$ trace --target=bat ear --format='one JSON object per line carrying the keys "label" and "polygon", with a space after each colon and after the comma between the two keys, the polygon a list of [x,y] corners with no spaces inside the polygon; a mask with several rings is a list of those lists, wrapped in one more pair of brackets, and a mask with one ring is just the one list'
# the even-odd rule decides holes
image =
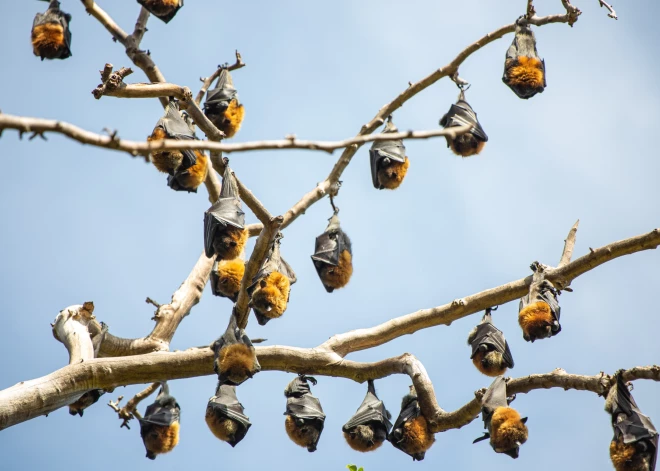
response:
{"label": "bat ear", "polygon": [[521,420],[522,423],[525,424],[526,424],[526,423],[528,419],[528,417],[523,417]]}
{"label": "bat ear", "polygon": [[263,278],[260,282],[260,286],[261,288],[265,288],[267,285],[267,283]]}

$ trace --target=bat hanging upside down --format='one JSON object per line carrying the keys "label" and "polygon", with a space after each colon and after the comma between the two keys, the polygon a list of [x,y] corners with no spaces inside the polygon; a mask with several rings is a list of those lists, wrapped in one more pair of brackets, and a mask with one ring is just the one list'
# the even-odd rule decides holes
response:
{"label": "bat hanging upside down", "polygon": [[533,342],[538,339],[544,339],[558,334],[561,330],[561,325],[559,324],[560,312],[560,308],[557,297],[559,293],[551,282],[545,279],[545,275],[539,263],[535,261],[530,267],[534,272],[533,279],[529,289],[529,293],[521,299],[519,306],[519,324],[522,328],[524,340]]}
{"label": "bat hanging upside down", "polygon": [[[374,142],[369,152],[373,186],[377,189],[389,189],[393,190],[399,187],[403,181],[407,173],[409,166],[409,160],[405,153],[405,147],[402,140],[386,140]],[[399,131],[392,121],[392,117],[389,116],[386,124],[383,133],[395,133]]]}
{"label": "bat hanging upside down", "polygon": [[244,409],[241,403],[237,399],[235,386],[225,385],[218,383],[215,396],[211,397],[207,405],[205,416],[205,420],[212,433],[219,439],[228,443],[234,448],[245,436],[251,425],[248,417],[244,415]]}
{"label": "bat hanging upside down", "polygon": [[414,461],[420,461],[425,458],[425,454],[431,447],[435,441],[435,435],[429,430],[427,420],[421,412],[414,387],[410,385],[410,393],[403,397],[402,401],[400,414],[397,418],[392,430],[388,437],[393,446],[399,449],[412,457]]}
{"label": "bat hanging upside down", "polygon": [[164,454],[170,452],[178,443],[179,439],[180,417],[180,407],[175,398],[169,394],[169,388],[166,382],[162,382],[161,389],[154,403],[147,407],[144,417],[140,421],[140,433],[147,452],[145,456],[153,461],[158,454]]}
{"label": "bat hanging upside down", "polygon": [[502,80],[519,98],[528,99],[539,93],[543,92],[546,86],[545,63],[538,55],[535,36],[525,17],[521,16],[516,22],[515,37],[506,54],[504,73]]}
{"label": "bat hanging upside down", "polygon": [[233,81],[230,73],[226,66],[221,72],[215,88],[207,92],[207,98],[204,105],[204,113],[214,125],[224,133],[226,138],[231,138],[237,133],[241,126],[244,116],[245,109],[243,105],[239,103],[237,90],[233,87]]}
{"label": "bat hanging upside down", "polygon": [[472,329],[468,337],[467,342],[472,348],[471,358],[476,368],[482,373],[488,376],[494,377],[504,374],[508,368],[513,368],[514,364],[511,352],[502,332],[493,325],[491,312],[493,308],[487,308],[480,324]]}
{"label": "bat hanging upside down", "polygon": [[315,378],[301,374],[289,383],[284,392],[287,401],[286,410],[285,429],[290,439],[296,444],[307,449],[310,453],[316,451],[319,440],[324,427],[324,423],[326,416],[323,412],[319,399],[312,395],[308,381],[315,385],[318,383]]}
{"label": "bat hanging upside down", "polygon": [[329,223],[323,234],[317,237],[315,243],[315,253],[311,257],[320,279],[327,292],[332,292],[347,285],[353,273],[352,256],[352,249],[351,242],[348,236],[341,228],[338,216],[335,214],[329,219]]}
{"label": "bat hanging upside down", "polygon": [[254,346],[244,330],[238,327],[236,316],[232,312],[232,317],[228,326],[224,334],[218,339],[214,343],[211,347],[215,355],[214,366],[214,370],[218,376],[219,383],[237,386],[241,384],[253,376],[261,370],[261,367],[256,356]]}
{"label": "bat hanging upside down", "polygon": [[380,447],[387,437],[392,425],[389,420],[392,417],[385,407],[383,402],[377,398],[373,380],[368,380],[368,391],[362,403],[354,415],[342,428],[345,438],[349,446],[356,451],[365,452],[373,451]]}
{"label": "bat hanging upside down", "polygon": [[235,303],[237,300],[240,289],[241,282],[244,275],[245,267],[245,261],[239,258],[232,260],[226,260],[216,261],[211,274],[211,283],[212,293],[217,296],[228,298]]}
{"label": "bat hanging upside down", "polygon": [[65,59],[71,56],[71,33],[69,27],[72,18],[70,14],[62,12],[59,7],[60,3],[56,0],[50,0],[48,8],[45,13],[37,13],[34,19],[31,34],[32,45],[34,55],[42,59]]}
{"label": "bat hanging upside down", "polygon": [[167,23],[176,15],[178,11],[183,5],[183,0],[138,0],[138,3],[146,9],[152,14],[166,23]]}
{"label": "bat hanging upside down", "polygon": [[84,410],[88,408],[97,402],[102,395],[105,394],[105,391],[101,389],[96,389],[94,390],[88,391],[81,396],[77,401],[69,405],[69,411],[70,415],[78,415],[81,417],[83,417]]}
{"label": "bat hanging upside down", "polygon": [[446,138],[447,144],[455,154],[463,157],[467,157],[478,154],[482,151],[488,139],[488,137],[481,126],[474,111],[465,99],[464,91],[461,89],[457,102],[451,105],[450,109],[441,119],[439,123],[443,128],[456,127],[467,125],[472,125],[470,130],[454,139]]}

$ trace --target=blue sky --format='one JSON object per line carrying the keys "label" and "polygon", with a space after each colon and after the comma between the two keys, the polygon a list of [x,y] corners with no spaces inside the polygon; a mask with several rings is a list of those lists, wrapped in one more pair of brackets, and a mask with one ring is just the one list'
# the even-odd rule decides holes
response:
{"label": "blue sky", "polygon": [[[332,209],[324,199],[286,230],[281,252],[299,275],[285,317],[262,328],[252,321],[247,332],[275,344],[314,347],[336,333],[369,326],[526,276],[531,261],[557,264],[567,232],[576,219],[581,218],[575,254],[659,227],[657,179],[660,169],[654,138],[660,127],[660,88],[657,84],[658,4],[652,0],[615,4],[620,21],[609,19],[596,0],[573,2],[585,12],[573,29],[561,23],[536,29],[539,52],[546,62],[548,89],[530,100],[520,100],[500,81],[511,34],[470,56],[460,74],[473,85],[466,94],[490,139],[482,154],[465,160],[452,155],[442,139],[406,143],[411,167],[403,186],[394,193],[372,189],[366,148],[360,149],[342,177],[344,184],[337,200],[343,227],[353,240],[355,273],[348,287],[327,295],[308,259]],[[12,163],[0,187],[0,287],[5,311],[0,356],[0,388],[47,374],[67,363],[67,351],[53,339],[49,324],[61,308],[91,300],[115,336],[140,337],[151,331],[153,307],[143,303],[146,295],[164,304],[187,275],[203,249],[202,215],[209,205],[205,189],[195,195],[171,191],[155,168],[125,154],[83,146],[59,136],[20,142],[15,132],[5,131],[0,141],[2,159]],[[152,17],[143,43],[168,81],[198,90],[200,80],[239,50],[248,66],[233,75],[246,111],[244,126],[231,142],[278,138],[294,132],[299,138],[332,140],[351,137],[384,105],[413,82],[446,64],[465,46],[522,14],[526,1],[400,2],[362,0],[358,2],[219,2],[189,0],[169,26]],[[611,431],[601,398],[586,392],[552,390],[520,395],[513,405],[529,419],[530,436],[517,461],[494,453],[486,443],[470,443],[483,432],[480,419],[459,430],[444,432],[419,464],[389,445],[365,456],[349,449],[339,429],[361,403],[366,387],[344,379],[320,377],[314,390],[329,417],[317,452],[311,454],[289,442],[283,428],[285,401],[282,391],[292,375],[265,371],[241,387],[238,393],[254,426],[235,450],[213,438],[203,420],[205,406],[216,385],[213,376],[172,382],[171,388],[182,407],[182,439],[175,451],[152,462],[145,458],[137,424],[128,432],[105,403],[121,394],[130,398],[140,387],[119,388],[78,419],[61,410],[0,432],[0,449],[5,469],[77,470],[93,465],[95,470],[142,469],[176,470],[193,466],[337,470],[352,462],[368,471],[393,468],[444,469],[608,469]],[[583,375],[660,362],[656,332],[659,253],[651,251],[615,260],[574,281],[574,292],[561,294],[563,332],[550,340],[526,344],[517,325],[517,302],[504,305],[494,315],[495,323],[507,334],[516,364],[512,377],[551,371],[557,367]],[[0,108],[6,113],[61,119],[94,131],[117,129],[121,138],[143,140],[163,112],[157,100],[93,99],[102,65],[131,66],[120,45],[74,0],[63,0],[62,8],[72,14],[72,57],[64,61],[41,61],[32,55],[28,36],[34,14],[46,8],[44,2],[4,2],[0,7],[0,30],[5,68],[0,80]],[[412,352],[424,362],[443,409],[455,410],[492,381],[473,369],[465,339],[479,314],[454,323],[420,332],[348,358],[367,361]],[[231,167],[272,213],[283,213],[327,174],[338,156],[300,151],[231,154]],[[229,300],[214,298],[209,289],[177,331],[171,350],[208,344],[225,329],[231,306]],[[400,129],[434,129],[457,95],[455,84],[444,79],[408,102],[393,118]],[[410,379],[399,375],[376,382],[378,393],[395,416]],[[641,408],[660,425],[659,384],[637,381],[633,393]],[[131,32],[140,8],[135,1],[99,2],[125,30]],[[536,0],[538,15],[563,12],[560,0]],[[128,81],[146,80],[139,70]]]}

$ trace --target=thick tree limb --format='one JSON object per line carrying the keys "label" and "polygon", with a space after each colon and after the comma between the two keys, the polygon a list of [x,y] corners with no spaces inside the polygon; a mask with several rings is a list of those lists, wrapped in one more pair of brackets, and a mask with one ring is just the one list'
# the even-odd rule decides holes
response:
{"label": "thick tree limb", "polygon": [[59,341],[64,344],[69,354],[69,363],[73,364],[93,359],[95,355],[94,345],[88,327],[89,324],[94,318],[93,314],[94,306],[92,302],[87,302],[82,305],[76,305],[67,307],[58,314],[52,326],[53,336]]}

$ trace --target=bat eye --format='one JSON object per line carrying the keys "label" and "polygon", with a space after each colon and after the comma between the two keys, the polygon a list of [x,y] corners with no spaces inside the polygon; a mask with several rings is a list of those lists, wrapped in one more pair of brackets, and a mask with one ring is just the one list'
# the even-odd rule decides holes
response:
{"label": "bat eye", "polygon": [[229,245],[232,247],[234,247],[238,244],[234,241],[231,241]]}

